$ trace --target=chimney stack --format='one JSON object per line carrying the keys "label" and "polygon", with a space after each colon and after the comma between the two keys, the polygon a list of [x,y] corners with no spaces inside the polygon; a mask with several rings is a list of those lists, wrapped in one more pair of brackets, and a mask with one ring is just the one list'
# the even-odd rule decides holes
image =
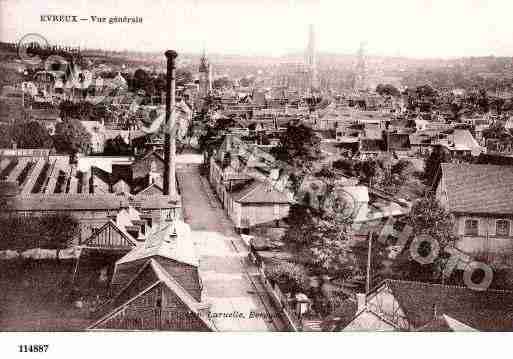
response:
{"label": "chimney stack", "polygon": [[178,55],[176,51],[172,50],[169,50],[164,53],[167,59],[166,94],[166,124],[167,130],[165,136],[165,164],[164,187],[164,195],[176,196],[176,158],[175,160],[176,152],[176,117],[174,116],[175,106],[175,73],[176,65],[175,60]]}

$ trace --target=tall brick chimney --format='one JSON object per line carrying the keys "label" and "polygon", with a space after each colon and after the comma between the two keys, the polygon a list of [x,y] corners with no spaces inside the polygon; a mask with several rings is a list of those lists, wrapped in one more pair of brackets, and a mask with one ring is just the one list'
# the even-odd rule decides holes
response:
{"label": "tall brick chimney", "polygon": [[176,196],[176,154],[176,117],[174,116],[175,106],[175,73],[176,65],[175,60],[178,55],[176,51],[172,50],[167,50],[165,54],[167,61],[166,102],[166,125],[167,130],[165,136],[165,159],[164,188],[164,195]]}

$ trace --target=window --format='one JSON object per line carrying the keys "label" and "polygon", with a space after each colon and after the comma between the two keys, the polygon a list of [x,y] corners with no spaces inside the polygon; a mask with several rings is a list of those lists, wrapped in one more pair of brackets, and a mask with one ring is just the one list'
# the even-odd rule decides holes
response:
{"label": "window", "polygon": [[469,220],[465,220],[465,235],[478,235],[478,220],[470,219]]}
{"label": "window", "polygon": [[496,223],[496,235],[499,236],[509,236],[510,230],[510,222],[507,220],[497,220]]}

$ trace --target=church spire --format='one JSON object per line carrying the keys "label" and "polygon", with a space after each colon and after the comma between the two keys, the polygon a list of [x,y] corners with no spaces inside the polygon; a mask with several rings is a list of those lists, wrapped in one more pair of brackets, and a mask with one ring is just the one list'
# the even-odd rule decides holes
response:
{"label": "church spire", "polygon": [[206,56],[206,51],[204,46],[203,48],[202,55],[200,60],[199,71],[200,72],[208,72],[208,60]]}

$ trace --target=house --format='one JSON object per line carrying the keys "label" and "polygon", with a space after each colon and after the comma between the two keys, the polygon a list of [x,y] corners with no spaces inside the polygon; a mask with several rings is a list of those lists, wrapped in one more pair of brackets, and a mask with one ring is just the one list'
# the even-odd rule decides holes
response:
{"label": "house", "polygon": [[228,135],[215,154],[209,158],[209,180],[228,215],[233,222],[236,230],[247,232],[251,227],[268,225],[278,226],[281,220],[288,216],[290,205],[290,193],[282,186],[279,167],[273,156],[256,146],[246,144],[233,135]]}
{"label": "house", "polygon": [[513,248],[513,233],[512,229],[513,213],[513,166],[506,166],[479,164],[467,164],[443,163],[436,180],[436,197],[444,207],[455,216],[455,232],[459,239],[457,247],[467,254],[473,254],[484,253],[491,256],[501,253],[510,253]]}
{"label": "house", "polygon": [[485,152],[485,148],[479,145],[479,144],[469,131],[465,129],[454,129],[452,133],[447,135],[446,139],[439,140],[439,143],[445,146],[451,153],[453,158],[465,158],[476,157]]}
{"label": "house", "polygon": [[465,287],[397,280],[385,280],[376,288],[366,295],[359,295],[357,312],[349,323],[333,323],[330,329],[334,331],[474,331],[513,331],[513,292],[497,290],[478,291]]}
{"label": "house", "polygon": [[202,285],[198,270],[199,260],[192,242],[188,225],[180,221],[172,221],[149,236],[144,243],[140,244],[116,262],[111,284],[112,299],[106,302],[98,312],[99,318],[90,326],[90,330],[162,330],[185,331],[216,331],[215,325],[207,315],[208,305],[201,302]]}
{"label": "house", "polygon": [[163,157],[155,151],[149,151],[143,156],[135,160],[131,166],[132,178],[132,193],[142,193],[162,194],[163,183],[163,179],[165,168],[165,162]]}
{"label": "house", "polygon": [[287,217],[290,206],[290,199],[288,194],[284,191],[272,185],[269,181],[259,179],[244,171],[233,171],[232,167],[222,168],[222,164],[217,162],[212,156],[210,164],[210,180],[218,197],[237,230],[243,232],[249,231],[251,227],[257,226],[265,224],[275,225],[279,224],[279,221]]}
{"label": "house", "polygon": [[169,218],[177,217],[179,210],[178,198],[167,196],[138,196],[130,197],[112,194],[96,195],[80,193],[76,194],[62,193],[58,194],[35,194],[25,195],[21,194],[10,197],[0,197],[0,200],[4,206],[0,216],[22,215],[27,216],[41,216],[51,213],[65,213],[73,215],[80,223],[80,233],[75,244],[79,244],[82,241],[86,240],[114,216],[131,205],[143,215],[148,217],[152,224],[158,224]]}
{"label": "house", "polygon": [[93,229],[89,238],[80,241],[79,245],[80,251],[80,260],[78,266],[78,272],[81,272],[83,266],[88,267],[92,260],[93,264],[98,258],[102,258],[104,274],[111,273],[115,262],[120,258],[132,250],[145,240],[146,236],[150,234],[153,223],[151,215],[141,213],[131,206],[120,210],[117,214],[113,214],[106,219],[106,223]]}

